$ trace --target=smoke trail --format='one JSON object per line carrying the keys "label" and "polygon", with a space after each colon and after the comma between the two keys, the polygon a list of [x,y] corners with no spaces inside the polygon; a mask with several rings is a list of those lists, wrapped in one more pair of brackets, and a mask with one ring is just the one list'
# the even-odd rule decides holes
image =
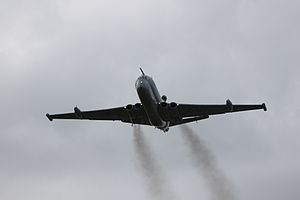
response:
{"label": "smoke trail", "polygon": [[175,196],[166,182],[166,179],[163,174],[164,174],[162,170],[159,166],[154,156],[154,155],[145,139],[143,134],[140,128],[140,126],[134,126],[134,145],[136,154],[140,165],[140,169],[145,178],[150,191],[150,194],[154,197],[160,199],[164,199],[168,200],[173,199],[178,199],[173,197],[175,197]]}
{"label": "smoke trail", "polygon": [[194,163],[198,169],[199,173],[201,173],[204,177],[211,194],[211,198],[214,200],[232,200],[236,199],[235,195],[234,195],[230,181],[227,178],[222,170],[220,170],[213,154],[205,144],[199,137],[199,136],[194,133],[192,129],[185,125],[181,126],[182,132],[182,136],[188,145],[190,149]]}

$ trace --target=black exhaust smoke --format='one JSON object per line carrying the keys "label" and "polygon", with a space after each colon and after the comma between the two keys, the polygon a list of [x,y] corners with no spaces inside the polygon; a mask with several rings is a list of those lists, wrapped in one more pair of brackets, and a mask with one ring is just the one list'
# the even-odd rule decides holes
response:
{"label": "black exhaust smoke", "polygon": [[170,188],[166,178],[164,175],[165,174],[159,165],[155,156],[148,144],[141,130],[140,126],[136,125],[134,127],[134,147],[138,162],[140,171],[146,180],[147,186],[152,197],[153,198],[160,199],[164,200],[177,199],[173,192]]}
{"label": "black exhaust smoke", "polygon": [[199,173],[205,180],[207,186],[209,190],[210,194],[212,200],[237,200],[236,196],[233,191],[232,185],[224,173],[219,167],[213,154],[210,150],[205,143],[198,135],[194,133],[192,129],[185,125],[181,125],[180,127],[182,131],[182,136],[189,148],[191,153],[191,157],[193,160],[194,164],[197,169]]}

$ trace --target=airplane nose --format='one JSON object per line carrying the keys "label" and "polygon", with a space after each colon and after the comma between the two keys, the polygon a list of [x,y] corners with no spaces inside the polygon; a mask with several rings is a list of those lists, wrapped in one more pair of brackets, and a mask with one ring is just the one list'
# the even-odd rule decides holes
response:
{"label": "airplane nose", "polygon": [[148,88],[148,84],[146,80],[139,80],[136,85],[136,89],[138,90],[142,90]]}

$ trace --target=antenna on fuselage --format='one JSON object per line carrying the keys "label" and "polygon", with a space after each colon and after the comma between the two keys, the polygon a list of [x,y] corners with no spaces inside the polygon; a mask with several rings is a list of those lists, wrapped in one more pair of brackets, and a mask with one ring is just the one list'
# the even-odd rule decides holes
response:
{"label": "antenna on fuselage", "polygon": [[142,75],[144,75],[145,77],[145,75],[141,67],[140,68],[141,73],[142,71]]}

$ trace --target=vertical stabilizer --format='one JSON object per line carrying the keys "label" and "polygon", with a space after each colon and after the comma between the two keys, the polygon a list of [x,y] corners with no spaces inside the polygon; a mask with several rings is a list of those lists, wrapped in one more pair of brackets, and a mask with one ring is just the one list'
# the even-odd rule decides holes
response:
{"label": "vertical stabilizer", "polygon": [[141,67],[140,68],[141,73],[142,71],[142,75],[145,75]]}

